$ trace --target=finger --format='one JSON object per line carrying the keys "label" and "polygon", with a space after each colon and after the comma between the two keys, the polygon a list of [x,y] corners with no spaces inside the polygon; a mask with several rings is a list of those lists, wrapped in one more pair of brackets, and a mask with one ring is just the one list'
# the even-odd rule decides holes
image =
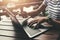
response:
{"label": "finger", "polygon": [[29,23],[28,26],[32,28],[34,28],[33,24],[38,23],[35,21],[33,21]]}

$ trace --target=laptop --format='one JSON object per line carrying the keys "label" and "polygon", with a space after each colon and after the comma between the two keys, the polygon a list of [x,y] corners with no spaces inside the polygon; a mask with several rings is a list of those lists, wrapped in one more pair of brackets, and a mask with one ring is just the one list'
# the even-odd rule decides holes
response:
{"label": "laptop", "polygon": [[[28,27],[30,26],[27,26],[23,27],[24,30],[25,31],[29,38],[33,38],[36,37],[36,36],[41,34],[47,31],[49,29],[44,28],[46,29],[35,29]],[[22,19],[21,17],[19,21],[19,18],[17,18],[21,25],[23,24],[21,23],[25,20],[27,19],[20,20]]]}

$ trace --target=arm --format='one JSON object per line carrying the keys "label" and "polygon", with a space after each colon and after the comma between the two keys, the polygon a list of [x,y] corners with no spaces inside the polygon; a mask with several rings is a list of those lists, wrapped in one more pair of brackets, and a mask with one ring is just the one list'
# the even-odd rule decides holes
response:
{"label": "arm", "polygon": [[26,14],[30,15],[28,16],[33,16],[37,15],[41,12],[45,10],[46,6],[43,2],[39,7],[40,8],[38,8],[35,10]]}

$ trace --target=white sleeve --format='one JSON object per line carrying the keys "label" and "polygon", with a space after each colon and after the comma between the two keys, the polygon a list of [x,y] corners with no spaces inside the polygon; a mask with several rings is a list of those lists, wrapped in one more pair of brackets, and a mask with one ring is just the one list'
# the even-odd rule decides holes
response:
{"label": "white sleeve", "polygon": [[48,1],[49,0],[44,0],[43,3],[43,4],[47,5]]}

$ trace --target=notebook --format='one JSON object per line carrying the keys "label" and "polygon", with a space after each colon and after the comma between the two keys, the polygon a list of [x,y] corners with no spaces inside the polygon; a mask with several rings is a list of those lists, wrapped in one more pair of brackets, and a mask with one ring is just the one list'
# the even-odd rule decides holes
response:
{"label": "notebook", "polygon": [[[24,26],[23,28],[26,33],[30,39],[31,38],[32,38],[43,33],[44,32],[45,32],[49,29],[35,29],[31,28],[28,26]],[[19,21],[22,26],[22,22],[27,19],[19,20],[19,17],[18,19]],[[21,18],[20,17],[20,19],[21,19]]]}

